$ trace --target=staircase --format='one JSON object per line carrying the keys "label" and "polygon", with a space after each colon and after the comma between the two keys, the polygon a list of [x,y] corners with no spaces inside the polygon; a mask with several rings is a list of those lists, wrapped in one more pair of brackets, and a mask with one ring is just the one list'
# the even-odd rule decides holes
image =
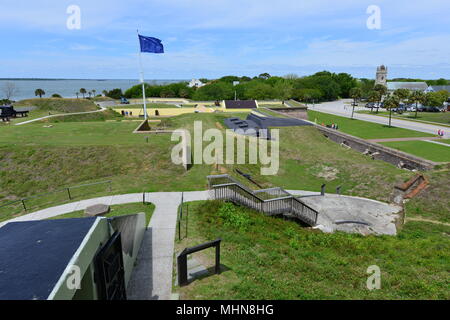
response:
{"label": "staircase", "polygon": [[283,215],[291,218],[295,218],[311,226],[315,226],[317,222],[318,212],[304,203],[300,200],[283,189],[278,187],[265,189],[255,190],[248,189],[238,181],[229,175],[225,174],[221,175],[211,175],[207,176],[211,199],[230,201],[258,211],[268,215]]}

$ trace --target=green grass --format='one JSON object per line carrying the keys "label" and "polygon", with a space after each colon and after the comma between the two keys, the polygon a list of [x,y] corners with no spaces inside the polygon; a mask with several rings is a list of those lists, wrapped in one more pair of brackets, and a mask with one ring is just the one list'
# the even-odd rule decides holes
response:
{"label": "green grass", "polygon": [[275,103],[273,104],[262,104],[261,103],[260,108],[262,107],[269,108],[287,108],[287,106],[280,103]]}
{"label": "green grass", "polygon": [[450,139],[443,139],[441,140],[436,141],[442,143],[446,144],[450,144]]}
{"label": "green grass", "polygon": [[450,165],[448,165],[443,168],[432,172],[426,172],[425,174],[428,178],[430,182],[429,186],[424,190],[423,190],[415,197],[406,202],[405,207],[406,217],[420,217],[446,223],[450,223],[450,196],[449,198],[450,190]]}
{"label": "green grass", "polygon": [[[175,291],[181,292],[181,299],[446,299],[450,299],[448,268],[450,261],[450,227],[426,223],[408,222],[398,236],[364,236],[342,233],[327,234],[300,227],[297,223],[271,217],[240,207],[236,207],[236,212],[242,219],[230,220],[219,213],[222,203],[215,201],[189,203],[189,215],[188,238],[176,243],[176,251],[213,239],[222,238],[221,254],[222,274],[205,277]],[[378,265],[381,270],[381,289],[371,291],[366,288],[367,275],[366,270],[370,265]],[[214,252],[212,248],[193,255],[207,267],[214,267]],[[243,228],[241,221],[245,221]]]}
{"label": "green grass", "polygon": [[[132,203],[130,204],[114,205],[110,207],[110,212],[102,216],[107,217],[111,217],[124,215],[133,214],[144,212],[146,217],[146,225],[148,225],[155,208],[155,205],[151,203],[141,204],[143,203]],[[50,218],[48,219],[59,219],[74,218],[78,218],[85,217],[84,210],[80,210]]]}
{"label": "green grass", "polygon": [[295,100],[292,100],[292,99],[288,101],[293,107],[305,107],[305,105]]}
{"label": "green grass", "polygon": [[[113,101],[117,100],[109,97],[103,96],[97,96],[90,99],[91,100],[96,102]],[[118,99],[117,101],[119,101]]]}
{"label": "green grass", "polygon": [[[34,109],[36,110],[32,110],[29,112],[27,117],[23,117],[11,118],[10,119],[11,124],[14,124],[31,120],[55,114],[61,114],[64,112],[54,111],[49,112],[48,110]],[[3,122],[0,122],[0,126],[5,125],[7,124]]]}
{"label": "green grass", "polygon": [[120,120],[125,118],[120,114],[112,109],[107,109],[104,111],[84,114],[72,115],[63,115],[61,116],[48,118],[41,121],[42,122],[58,123],[61,122],[92,122],[97,121],[116,120]]}
{"label": "green grass", "polygon": [[443,146],[436,144],[428,142],[422,141],[396,141],[392,142],[381,142],[380,144],[408,153],[433,161],[438,162],[450,162],[450,147]]}
{"label": "green grass", "polygon": [[36,98],[34,99],[28,99],[19,101],[15,104],[17,107],[32,106],[36,106],[40,110],[41,110],[70,113],[90,111],[99,110],[95,103],[87,99],[80,99],[58,98]]}
{"label": "green grass", "polygon": [[[235,175],[234,168],[249,174],[264,187],[280,186],[289,189],[297,189],[319,191],[322,183],[327,183],[327,192],[333,192],[337,186],[341,185],[343,194],[373,198],[382,201],[389,201],[394,185],[409,178],[412,174],[379,160],[373,160],[355,151],[346,149],[327,139],[313,127],[293,127],[281,129],[280,166],[277,175],[261,176],[259,164],[222,165],[217,169],[212,165],[194,165],[187,171],[171,162],[170,154],[175,142],[170,141],[170,134],[147,135],[131,133],[137,126],[137,122],[68,122],[54,123],[52,128],[44,128],[42,124],[30,124],[22,126],[6,126],[0,129],[0,205],[20,198],[81,184],[107,180],[112,180],[112,192],[99,188],[80,196],[76,200],[108,194],[116,194],[149,191],[162,191],[203,190],[207,188],[206,175],[226,172]],[[184,128],[193,131],[193,120],[203,120],[203,130],[217,127],[227,117],[245,117],[247,113],[224,114],[220,113],[198,113],[162,119],[162,124],[168,128]],[[60,204],[64,199],[64,194],[43,201],[49,206]],[[0,209],[0,215],[12,216],[17,213]]]}
{"label": "green grass", "polygon": [[361,120],[352,119],[315,111],[308,110],[308,117],[310,121],[317,121],[318,125],[324,123],[325,125],[334,123],[338,125],[340,131],[358,137],[365,139],[399,138],[408,137],[423,137],[434,136],[431,134],[395,127],[388,127],[388,120],[385,125],[373,123]]}
{"label": "green grass", "polygon": [[[177,106],[173,104],[159,103],[148,103],[146,104],[147,108],[153,108],[157,109],[170,108],[178,108]],[[112,107],[115,109],[125,109],[129,108],[134,109],[132,108],[139,109],[143,108],[143,104],[130,104],[128,105],[122,105],[118,106],[118,105]],[[192,106],[185,106],[188,107],[194,107]]]}
{"label": "green grass", "polygon": [[[402,114],[392,113],[392,116],[400,119],[404,119],[413,121],[424,122],[433,122],[437,124],[443,124],[450,127],[450,112],[436,112],[438,113],[430,112],[418,112],[417,119],[415,116],[415,112],[406,112]],[[385,111],[381,111],[377,114],[366,110],[358,111],[358,113],[370,114],[384,116],[389,116],[389,112]]]}
{"label": "green grass", "polygon": [[288,118],[288,116],[273,111],[267,108],[260,107],[260,108],[254,111],[257,113],[262,113],[269,116],[280,118]]}

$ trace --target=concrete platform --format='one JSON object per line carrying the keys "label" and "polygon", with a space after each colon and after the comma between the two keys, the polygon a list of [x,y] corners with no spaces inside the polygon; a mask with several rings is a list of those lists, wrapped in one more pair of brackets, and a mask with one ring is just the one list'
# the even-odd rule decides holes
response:
{"label": "concrete platform", "polygon": [[[319,212],[317,228],[325,232],[342,231],[352,233],[359,233],[365,235],[373,234],[380,235],[397,235],[396,224],[396,220],[399,218],[402,207],[397,205],[389,204],[369,199],[331,194],[326,194],[322,196],[318,193],[314,195],[300,196],[301,200],[311,207]],[[288,191],[295,195],[299,194],[295,191]]]}

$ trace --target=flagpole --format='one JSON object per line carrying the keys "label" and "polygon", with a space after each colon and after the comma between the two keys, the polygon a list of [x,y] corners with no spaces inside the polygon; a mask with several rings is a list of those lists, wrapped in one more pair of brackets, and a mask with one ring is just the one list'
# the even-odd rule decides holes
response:
{"label": "flagpole", "polygon": [[[147,116],[146,99],[145,94],[144,75],[142,62],[140,46],[139,47],[139,55],[140,73],[140,79],[142,86],[143,103],[144,113],[144,120],[147,120]],[[139,40],[139,34],[137,29],[138,38]]]}

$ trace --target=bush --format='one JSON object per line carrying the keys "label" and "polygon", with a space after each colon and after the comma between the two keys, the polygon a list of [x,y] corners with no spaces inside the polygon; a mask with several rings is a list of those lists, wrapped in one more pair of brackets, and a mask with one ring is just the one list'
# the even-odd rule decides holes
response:
{"label": "bush", "polygon": [[51,95],[53,96],[51,97],[56,98],[62,98],[62,96],[56,93],[55,93]]}
{"label": "bush", "polygon": [[120,99],[123,95],[123,93],[121,89],[120,88],[116,88],[106,92],[105,95],[106,96],[115,99]]}
{"label": "bush", "polygon": [[250,220],[248,216],[241,212],[237,210],[235,206],[231,203],[225,203],[219,208],[218,215],[223,219],[225,227],[226,226],[237,228],[241,232],[248,230],[247,229],[250,224]]}

